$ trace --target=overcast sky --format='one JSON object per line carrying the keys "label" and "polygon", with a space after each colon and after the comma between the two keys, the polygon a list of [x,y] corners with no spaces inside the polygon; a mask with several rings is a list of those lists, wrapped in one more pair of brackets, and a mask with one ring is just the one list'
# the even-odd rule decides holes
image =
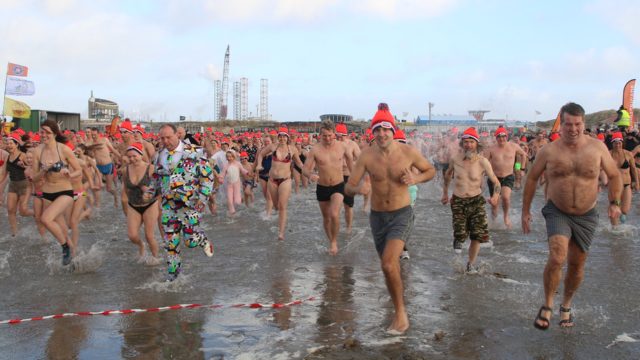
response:
{"label": "overcast sky", "polygon": [[342,113],[369,120],[379,102],[387,102],[394,116],[411,118],[427,112],[427,102],[435,102],[434,114],[465,114],[471,109],[491,110],[486,117],[525,121],[553,119],[562,103],[577,101],[589,112],[617,108],[621,103],[622,89],[626,81],[637,76],[640,68],[640,6],[636,0],[549,1],[460,0],[249,0],[0,0],[0,61],[29,66],[29,79],[35,82],[36,96],[14,98],[28,103],[32,108],[82,113],[86,117],[89,94],[117,102],[126,117],[176,120],[180,114],[197,121],[214,119],[214,81],[221,78],[225,48],[231,46],[229,109],[232,116],[232,83],[242,77],[249,78],[249,110],[255,115],[261,77],[269,80],[269,111],[274,119],[284,121],[316,120],[323,113]]}

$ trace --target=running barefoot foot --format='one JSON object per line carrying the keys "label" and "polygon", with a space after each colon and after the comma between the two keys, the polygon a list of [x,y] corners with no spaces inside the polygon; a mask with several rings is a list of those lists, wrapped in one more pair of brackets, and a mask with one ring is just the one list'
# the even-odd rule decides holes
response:
{"label": "running barefoot foot", "polygon": [[279,234],[278,239],[279,240],[281,241],[284,240],[284,235],[283,234]]}
{"label": "running barefoot foot", "polygon": [[329,254],[333,256],[337,255],[338,252],[338,248],[337,243],[331,245],[329,250]]}
{"label": "running barefoot foot", "polygon": [[347,227],[346,230],[346,234],[349,235],[352,233],[352,227]]}
{"label": "running barefoot foot", "polygon": [[391,325],[387,329],[387,334],[396,336],[404,334],[409,328],[409,322],[408,317],[405,312],[404,314],[397,314],[394,320]]}
{"label": "running barefoot foot", "polygon": [[510,218],[508,218],[508,217],[504,219],[504,222],[507,229],[511,229],[512,228],[512,224]]}

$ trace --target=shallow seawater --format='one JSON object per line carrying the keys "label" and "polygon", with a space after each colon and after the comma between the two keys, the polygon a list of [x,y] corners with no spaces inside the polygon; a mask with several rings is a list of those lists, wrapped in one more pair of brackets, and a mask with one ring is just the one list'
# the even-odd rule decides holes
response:
{"label": "shallow seawater", "polygon": [[[450,207],[439,204],[441,192],[436,183],[421,185],[416,208],[416,226],[408,245],[412,259],[402,261],[405,296],[412,328],[403,336],[389,336],[384,332],[390,321],[392,307],[369,230],[368,217],[362,210],[362,199],[357,197],[353,233],[339,235],[340,254],[334,257],[329,256],[318,205],[312,188],[290,197],[286,240],[277,241],[277,214],[266,219],[260,199],[253,209],[241,208],[233,218],[227,218],[222,200],[218,216],[205,215],[203,223],[215,246],[214,258],[207,258],[200,249],[182,249],[184,274],[175,283],[164,283],[164,264],[151,267],[137,261],[135,246],[127,238],[124,214],[104,200],[97,215],[81,224],[80,252],[71,268],[60,266],[60,247],[50,239],[47,243],[40,239],[32,220],[21,218],[19,236],[0,235],[0,320],[50,315],[68,312],[143,309],[180,304],[220,305],[219,306],[117,315],[79,316],[0,326],[0,358],[15,359],[37,358],[84,359],[142,358],[217,359],[601,359],[640,359],[640,278],[637,273],[640,254],[638,206],[633,207],[625,226],[611,230],[606,217],[606,193],[599,200],[600,226],[587,262],[585,279],[574,300],[575,329],[559,329],[557,307],[549,331],[536,330],[531,324],[543,300],[542,273],[547,256],[546,231],[540,211],[544,201],[538,193],[533,204],[533,233],[524,236],[520,229],[521,192],[513,191],[512,229],[506,229],[499,218],[490,224],[492,244],[481,249],[479,275],[464,275],[466,251],[461,255],[453,254]],[[276,308],[232,307],[236,304],[280,304],[305,299],[302,304]],[[0,216],[0,227],[8,228],[6,216]]]}

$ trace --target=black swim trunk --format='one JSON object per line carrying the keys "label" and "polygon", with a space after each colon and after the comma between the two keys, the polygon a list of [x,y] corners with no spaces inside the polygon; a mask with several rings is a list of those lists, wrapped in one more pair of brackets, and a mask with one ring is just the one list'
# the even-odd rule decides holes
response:
{"label": "black swim trunk", "polygon": [[[344,197],[343,199],[343,203],[349,207],[353,208],[354,204],[354,196],[348,196],[343,192]],[[346,184],[348,182],[349,176],[344,176],[344,184]]]}
{"label": "black swim trunk", "polygon": [[316,193],[317,201],[330,201],[331,196],[335,193],[339,193],[344,195],[344,182],[331,186],[324,186],[317,183]]}
{"label": "black swim trunk", "polygon": [[409,205],[394,211],[379,211],[371,210],[369,218],[372,233],[377,252],[381,257],[389,240],[402,240],[406,245],[411,235],[414,224],[414,216],[413,207]]}
{"label": "black swim trunk", "polygon": [[[501,187],[508,187],[513,190],[515,182],[515,174],[511,174],[505,177],[497,177],[500,183]],[[493,196],[494,190],[494,186],[493,182],[489,179],[487,179],[488,188],[489,190],[490,196]]]}
{"label": "black swim trunk", "polygon": [[438,171],[440,170],[444,171],[448,170],[449,164],[448,162],[444,163],[438,162],[439,161],[434,161],[434,164],[433,164],[437,172]]}

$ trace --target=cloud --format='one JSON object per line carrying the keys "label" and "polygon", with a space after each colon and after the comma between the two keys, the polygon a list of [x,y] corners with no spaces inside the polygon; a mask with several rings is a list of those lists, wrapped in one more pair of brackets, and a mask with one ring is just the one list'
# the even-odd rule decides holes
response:
{"label": "cloud", "polygon": [[356,2],[352,6],[356,13],[363,12],[378,17],[389,20],[430,18],[442,15],[454,8],[458,5],[459,0],[431,0],[427,1],[423,0],[365,0]]}
{"label": "cloud", "polygon": [[304,25],[317,24],[328,19],[336,20],[338,13],[340,18],[360,16],[365,14],[371,17],[384,19],[389,21],[407,19],[430,18],[441,15],[452,9],[458,4],[460,0],[365,0],[361,1],[339,0],[231,0],[163,0],[167,16],[171,19],[171,23],[178,23],[189,27],[221,22],[234,25],[247,24]]}
{"label": "cloud", "polygon": [[640,7],[637,0],[597,0],[590,3],[586,6],[586,10],[600,17],[612,27],[620,31],[628,38],[637,45],[640,44],[640,21],[637,20],[640,18]]}

